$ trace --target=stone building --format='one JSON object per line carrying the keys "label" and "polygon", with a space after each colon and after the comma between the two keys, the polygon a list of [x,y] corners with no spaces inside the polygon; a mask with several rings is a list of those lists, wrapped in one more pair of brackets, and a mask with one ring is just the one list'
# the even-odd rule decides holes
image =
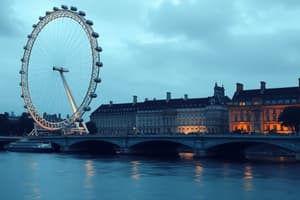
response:
{"label": "stone building", "polygon": [[237,82],[236,90],[231,102],[230,102],[228,107],[229,111],[229,128],[230,132],[264,133],[274,133],[287,134],[292,132],[292,129],[282,126],[278,121],[278,117],[285,107],[292,106],[300,106],[300,78],[298,81],[298,86],[294,87],[276,88],[267,88],[265,82],[261,81],[259,89],[244,90],[243,84]]}
{"label": "stone building", "polygon": [[227,103],[230,99],[225,94],[223,85],[222,87],[215,84],[213,96],[204,98],[188,98],[188,95],[184,95],[184,98],[171,99],[171,92],[167,92],[165,99],[157,100],[156,99],[150,100],[147,99],[143,102],[137,102],[137,96],[134,96],[132,103],[116,104],[111,103],[109,104],[103,104],[92,113],[90,117],[93,122],[95,123],[98,130],[98,134],[109,135],[119,135],[138,134],[142,135],[153,134],[168,134],[213,133],[228,133],[228,116]]}

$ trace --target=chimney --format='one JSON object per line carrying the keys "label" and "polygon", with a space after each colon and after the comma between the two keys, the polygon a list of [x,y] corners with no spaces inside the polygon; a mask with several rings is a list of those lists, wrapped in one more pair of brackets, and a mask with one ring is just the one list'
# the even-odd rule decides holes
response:
{"label": "chimney", "polygon": [[262,81],[260,83],[260,93],[263,94],[266,88],[266,82]]}
{"label": "chimney", "polygon": [[133,105],[137,104],[137,96],[134,95],[133,98]]}
{"label": "chimney", "polygon": [[298,85],[300,88],[300,78],[298,78]]}
{"label": "chimney", "polygon": [[243,91],[243,84],[241,83],[236,83],[236,93],[240,93],[238,92]]}
{"label": "chimney", "polygon": [[109,106],[112,106],[113,105],[113,101],[110,101],[109,104]]}
{"label": "chimney", "polygon": [[166,102],[169,102],[171,99],[171,92],[167,92],[166,95]]}
{"label": "chimney", "polygon": [[184,100],[188,100],[188,94],[184,94]]}

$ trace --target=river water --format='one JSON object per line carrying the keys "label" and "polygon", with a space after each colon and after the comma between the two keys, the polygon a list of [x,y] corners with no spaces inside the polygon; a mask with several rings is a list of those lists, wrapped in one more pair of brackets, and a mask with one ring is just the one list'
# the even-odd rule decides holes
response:
{"label": "river water", "polygon": [[52,200],[56,199],[63,200],[90,200],[94,199],[109,200],[184,200],[219,199],[256,199],[262,200],[266,199],[279,200],[300,199],[300,163],[267,163],[243,161],[232,161],[205,159],[194,159],[188,154],[178,158],[165,158],[122,156],[103,156],[59,154],[45,154],[0,152],[0,200],[27,200],[47,199]]}

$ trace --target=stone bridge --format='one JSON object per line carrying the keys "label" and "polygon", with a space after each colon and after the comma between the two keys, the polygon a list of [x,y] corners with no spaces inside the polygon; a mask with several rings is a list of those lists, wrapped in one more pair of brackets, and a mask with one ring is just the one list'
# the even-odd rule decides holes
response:
{"label": "stone bridge", "polygon": [[5,145],[10,144],[8,143],[16,141],[18,140],[22,138],[23,137],[17,136],[1,136],[0,139],[0,149],[3,149]]}
{"label": "stone bridge", "polygon": [[227,134],[219,135],[210,135],[205,134],[201,135],[146,135],[112,136],[90,135],[86,135],[80,136],[76,135],[62,136],[47,136],[29,137],[30,140],[49,141],[53,143],[57,150],[65,152],[92,152],[130,154],[163,154],[183,152],[189,152],[194,153],[195,156],[208,156],[227,152],[228,153],[235,153],[242,152],[247,148],[257,145],[261,145],[288,152],[300,159],[300,135],[252,135],[231,135]]}

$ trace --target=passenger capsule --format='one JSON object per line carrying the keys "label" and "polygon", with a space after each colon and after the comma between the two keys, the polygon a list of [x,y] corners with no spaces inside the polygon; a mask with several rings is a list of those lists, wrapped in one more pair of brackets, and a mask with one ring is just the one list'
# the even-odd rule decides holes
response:
{"label": "passenger capsule", "polygon": [[96,98],[97,96],[97,94],[93,93],[91,93],[90,96],[92,98]]}
{"label": "passenger capsule", "polygon": [[21,58],[21,62],[25,62],[25,59],[23,58]]}
{"label": "passenger capsule", "polygon": [[98,38],[99,36],[100,35],[96,32],[93,32],[92,35],[94,38]]}
{"label": "passenger capsule", "polygon": [[102,48],[99,46],[95,48],[96,51],[101,52],[102,52]]}
{"label": "passenger capsule", "polygon": [[77,7],[73,6],[72,6],[69,8],[73,11],[77,11]]}
{"label": "passenger capsule", "polygon": [[27,109],[27,107],[28,106],[24,105],[24,108]]}
{"label": "passenger capsule", "polygon": [[103,66],[103,63],[101,62],[96,62],[96,66],[101,67]]}
{"label": "passenger capsule", "polygon": [[97,77],[99,78],[95,78],[94,80],[96,83],[100,83],[101,82],[101,78]]}
{"label": "passenger capsule", "polygon": [[27,50],[27,46],[24,46],[23,49],[26,50]]}
{"label": "passenger capsule", "polygon": [[45,18],[41,16],[40,15],[39,20],[43,20]]}
{"label": "passenger capsule", "polygon": [[84,107],[84,111],[90,111],[91,109],[91,108],[87,106],[88,107]]}
{"label": "passenger capsule", "polygon": [[38,26],[35,24],[33,24],[32,27],[35,28]]}
{"label": "passenger capsule", "polygon": [[28,37],[28,39],[32,38],[32,35],[30,34],[26,37]]}
{"label": "passenger capsule", "polygon": [[84,11],[79,11],[78,13],[79,15],[85,17],[83,16],[87,16],[86,15]]}
{"label": "passenger capsule", "polygon": [[24,98],[24,96],[25,95],[21,94],[21,98]]}
{"label": "passenger capsule", "polygon": [[65,10],[67,10],[69,8],[65,5],[61,5],[61,8]]}
{"label": "passenger capsule", "polygon": [[20,81],[19,86],[22,86],[22,83]]}
{"label": "passenger capsule", "polygon": [[53,7],[54,12],[55,11],[58,11],[60,9],[57,7]]}
{"label": "passenger capsule", "polygon": [[50,11],[46,11],[45,14],[48,15],[52,13]]}
{"label": "passenger capsule", "polygon": [[93,22],[90,20],[86,20],[86,23],[91,26],[93,25]]}
{"label": "passenger capsule", "polygon": [[25,71],[24,70],[20,70],[19,73],[20,74],[25,74]]}

